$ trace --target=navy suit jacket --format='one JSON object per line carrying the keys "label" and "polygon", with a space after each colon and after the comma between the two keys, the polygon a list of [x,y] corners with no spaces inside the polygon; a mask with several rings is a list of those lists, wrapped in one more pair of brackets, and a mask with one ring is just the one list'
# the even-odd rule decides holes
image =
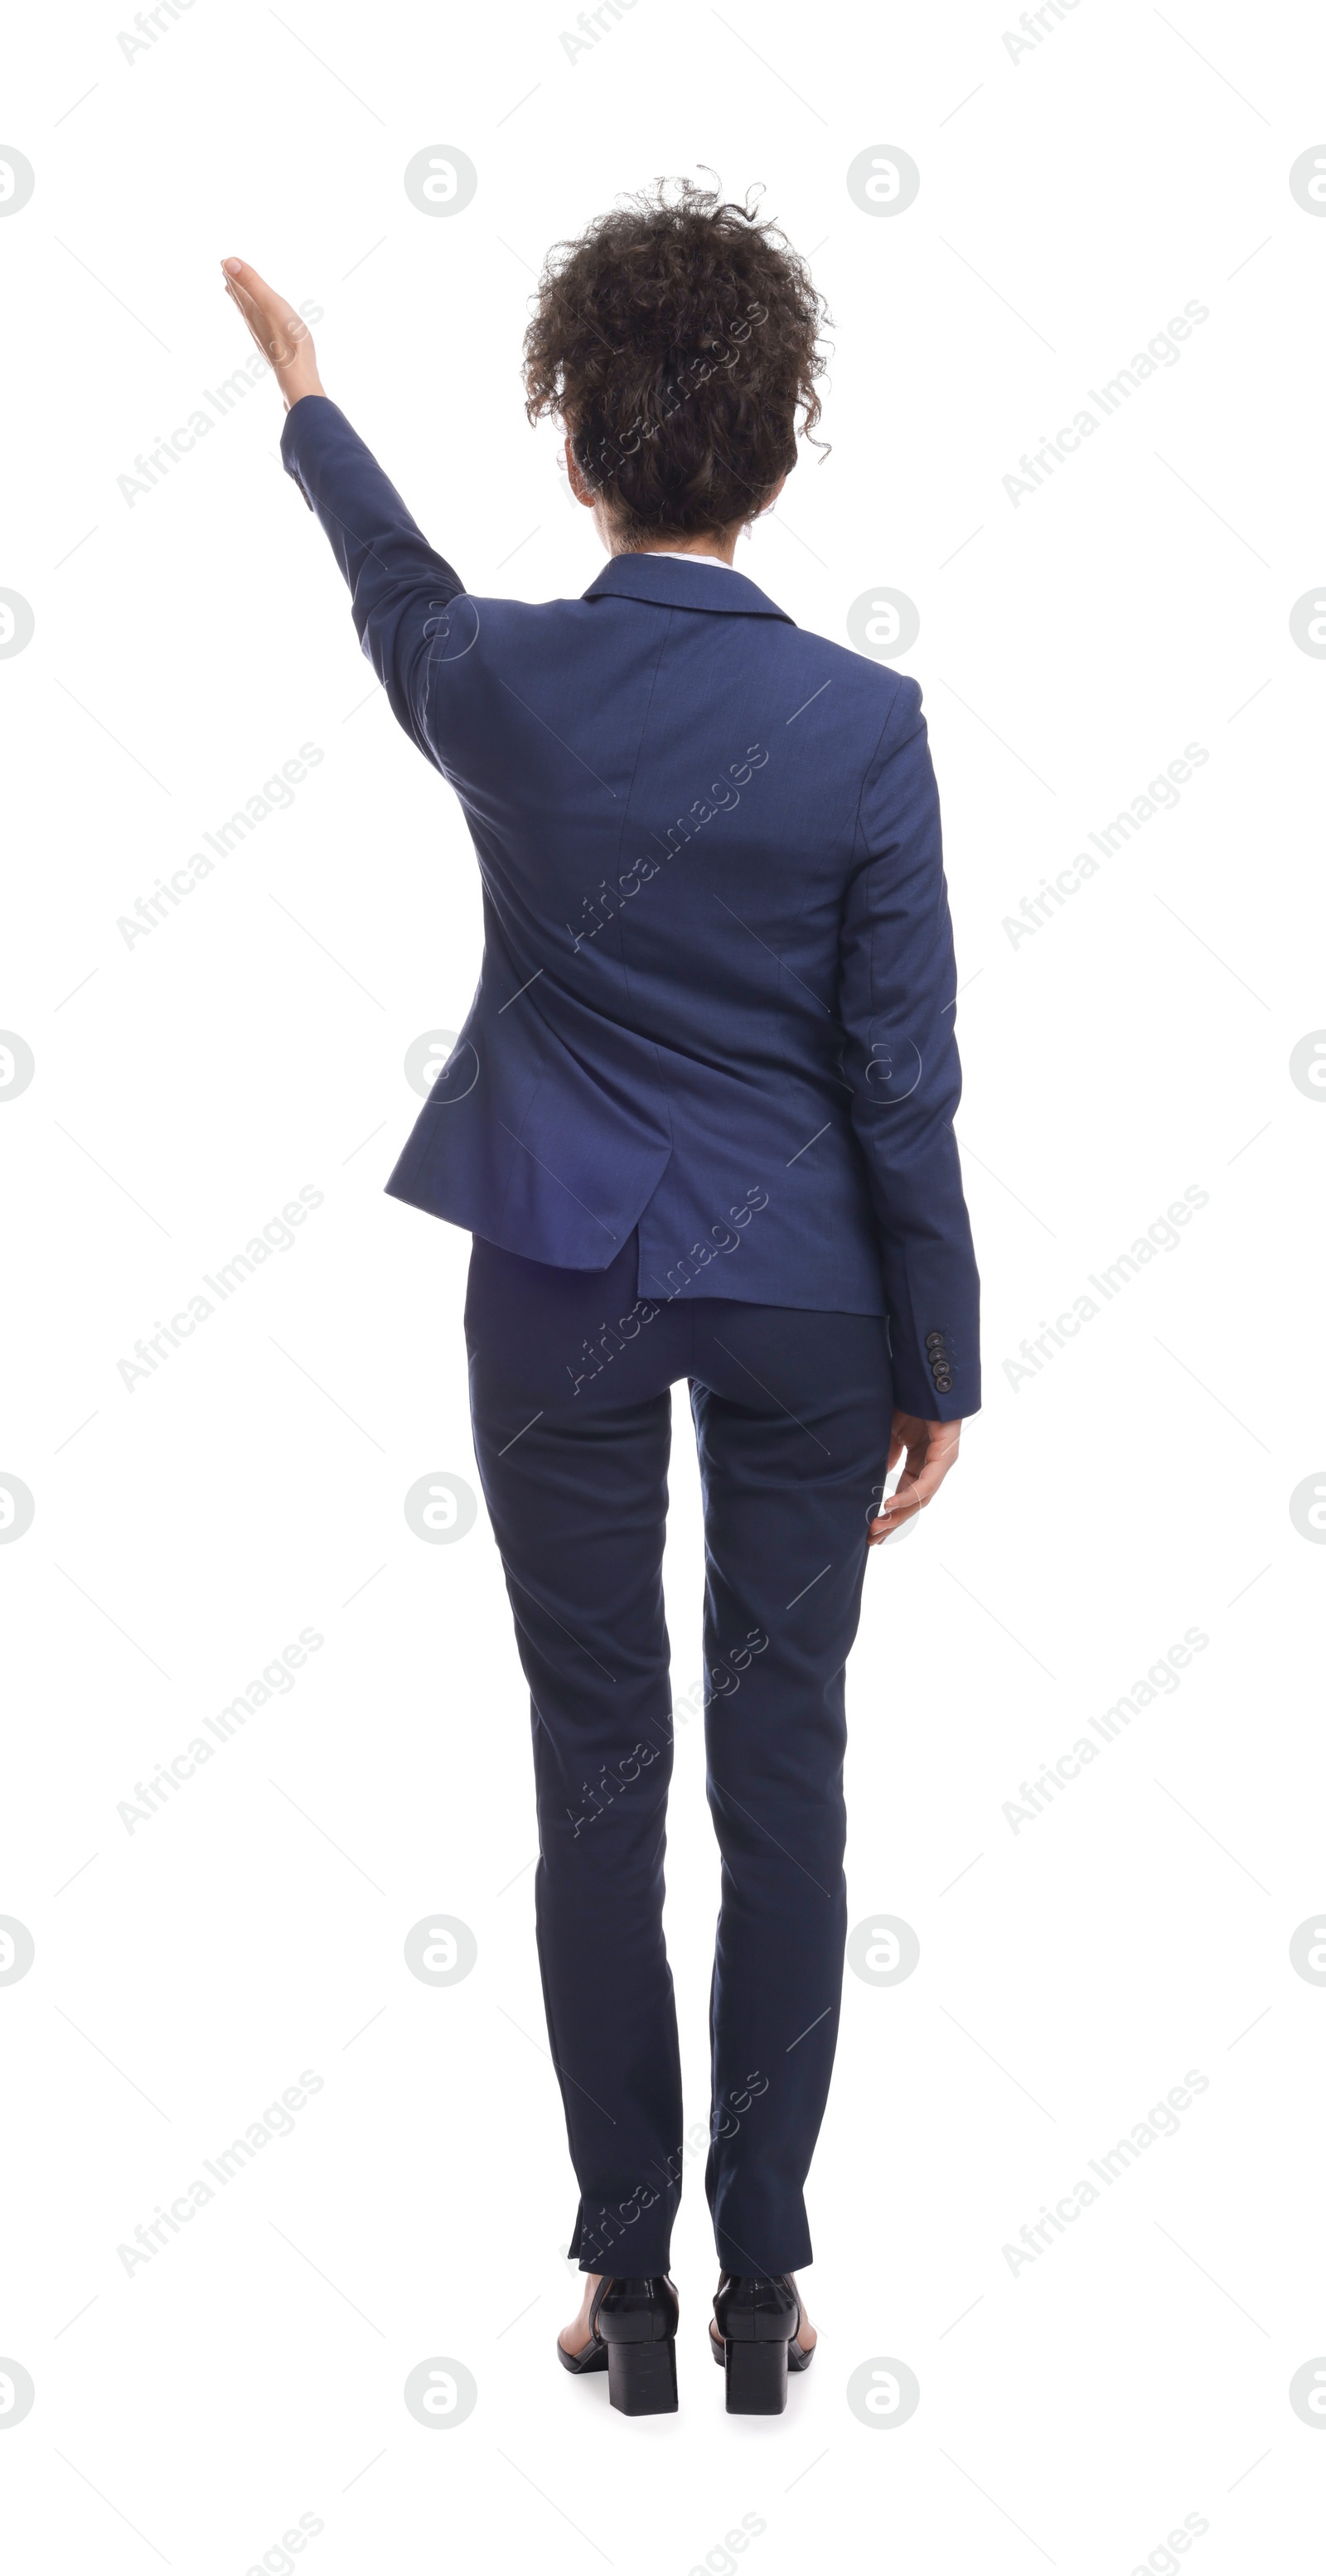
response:
{"label": "navy suit jacket", "polygon": [[641,1297],[705,1297],[888,1316],[897,1404],[932,1420],[969,1416],[979,1405],[978,1283],[952,1125],[961,1085],[954,1033],[955,974],[936,787],[916,682],[799,627],[749,579],[727,567],[629,554],[612,557],[579,600],[476,599],[432,547],[338,406],[309,395],[286,416],[282,459],[322,524],[348,585],[359,639],[404,730],[459,796],[479,859],[486,931],[481,976],[470,1012],[386,1187],[395,1196],[524,1256],[562,1268],[604,1269],[638,1228]]}

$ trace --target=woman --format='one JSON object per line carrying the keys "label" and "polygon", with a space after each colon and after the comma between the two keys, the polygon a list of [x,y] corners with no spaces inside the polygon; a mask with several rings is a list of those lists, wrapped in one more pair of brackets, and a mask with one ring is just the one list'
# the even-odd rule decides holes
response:
{"label": "woman", "polygon": [[482,875],[486,942],[476,1002],[386,1187],[473,1234],[467,1326],[475,1447],[530,1687],[540,1838],[536,1922],[549,2030],[580,2198],[571,2249],[586,2277],[584,2305],[557,2348],[568,2370],[608,2369],[611,2403],[628,2414],[675,2409],[676,2294],[666,2273],[683,2163],[679,2046],[662,1928],[664,1824],[673,1735],[661,1583],[672,1384],[688,1381],[704,1488],[707,1789],[723,1865],[711,2006],[712,2111],[706,2181],[722,2271],[710,2336],[731,2412],[778,2412],[815,2345],[794,2276],[812,2256],[802,2193],[831,2079],[844,1953],[844,1665],[857,1625],[866,1551],[933,1499],[978,1400],[977,1281],[951,1123],[958,1097],[953,964],[936,791],[915,682],[798,628],[734,563],[737,538],[777,497],[818,417],[822,307],[803,264],[769,223],[683,181],[627,203],[549,256],[524,345],[528,416],[559,419],[572,491],[592,515],[609,560],[579,601],[476,600],[427,541],[320,381],[307,328],[249,266],[226,260],[226,285],[279,378],[288,412],[281,450],[349,581],[355,627],[401,724],[462,800]]}

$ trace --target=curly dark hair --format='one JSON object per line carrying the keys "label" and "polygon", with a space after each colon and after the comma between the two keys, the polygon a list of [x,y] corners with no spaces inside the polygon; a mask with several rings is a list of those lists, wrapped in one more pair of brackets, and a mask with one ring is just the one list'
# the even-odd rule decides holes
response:
{"label": "curly dark hair", "polygon": [[755,517],[796,462],[798,428],[809,437],[822,413],[815,386],[826,366],[819,335],[830,318],[802,260],[773,223],[687,179],[661,181],[595,220],[577,240],[556,244],[547,256],[522,352],[527,417],[560,419],[583,477],[607,507],[618,543],[629,549],[657,535],[681,536],[720,531]]}

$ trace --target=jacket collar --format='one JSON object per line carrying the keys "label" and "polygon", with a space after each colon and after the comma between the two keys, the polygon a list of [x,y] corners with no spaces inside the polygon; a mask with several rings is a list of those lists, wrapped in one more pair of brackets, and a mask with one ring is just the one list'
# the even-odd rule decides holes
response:
{"label": "jacket collar", "polygon": [[628,552],[612,556],[583,595],[587,600],[606,595],[624,596],[671,608],[772,617],[796,623],[744,575],[727,566],[672,562],[667,555],[640,555]]}

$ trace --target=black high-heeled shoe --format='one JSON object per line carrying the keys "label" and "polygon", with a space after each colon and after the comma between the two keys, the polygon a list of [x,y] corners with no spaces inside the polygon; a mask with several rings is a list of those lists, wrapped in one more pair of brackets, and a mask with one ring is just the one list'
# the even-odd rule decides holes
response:
{"label": "black high-heeled shoe", "polygon": [[675,2345],[679,2306],[676,2290],[669,2276],[602,2278],[589,2311],[590,2339],[580,2354],[570,2354],[558,2338],[557,2351],[561,2365],[575,2376],[608,2369],[610,2405],[629,2416],[678,2411]]}
{"label": "black high-heeled shoe", "polygon": [[709,2335],[715,2361],[725,2369],[726,2411],[744,2414],[778,2414],[786,2407],[788,2373],[809,2368],[815,2346],[805,2347],[799,2341],[803,2310],[790,2276],[756,2278],[722,2273],[714,2299],[716,2332]]}

